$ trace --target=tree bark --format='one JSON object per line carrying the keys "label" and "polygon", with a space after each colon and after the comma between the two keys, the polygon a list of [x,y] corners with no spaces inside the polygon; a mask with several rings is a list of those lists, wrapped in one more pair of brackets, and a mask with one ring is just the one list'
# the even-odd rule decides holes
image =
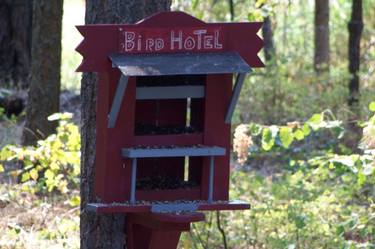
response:
{"label": "tree bark", "polygon": [[48,116],[59,111],[60,81],[62,24],[63,4],[63,0],[39,0],[33,2],[33,19],[32,42],[32,61],[30,75],[30,85],[28,95],[28,102],[26,110],[26,120],[22,138],[22,143],[25,145],[35,144],[37,140],[42,139],[54,132],[56,127],[57,122],[51,122],[47,120]]}
{"label": "tree bark", "polygon": [[25,89],[28,85],[28,79],[30,67],[31,49],[32,5],[32,0],[0,0],[0,85],[3,86],[21,88]]}
{"label": "tree bark", "polygon": [[363,23],[362,4],[362,0],[353,0],[352,7],[351,19],[348,25],[349,33],[349,71],[351,75],[349,86],[349,95],[348,106],[355,108],[359,103],[359,78],[358,73],[360,65],[360,41],[363,28],[364,24]]}
{"label": "tree bark", "polygon": [[264,43],[264,50],[265,58],[266,62],[270,61],[272,58],[275,52],[274,42],[273,41],[273,37],[272,26],[271,21],[269,16],[266,16],[264,19],[262,28],[262,32]]}
{"label": "tree bark", "polygon": [[323,72],[329,70],[330,56],[329,32],[329,0],[315,0],[315,40],[314,63],[314,68],[317,73]]}
{"label": "tree bark", "polygon": [[[122,215],[98,215],[86,211],[85,206],[90,202],[98,202],[95,196],[93,185],[94,173],[96,129],[95,131],[96,109],[96,90],[97,78],[95,74],[91,73],[85,73],[82,78],[81,87],[82,113],[81,152],[81,208],[80,225],[81,249],[120,249],[124,248],[125,240],[124,227],[125,217]],[[86,24],[115,23],[134,23],[147,16],[160,11],[170,10],[171,0],[86,0]]]}

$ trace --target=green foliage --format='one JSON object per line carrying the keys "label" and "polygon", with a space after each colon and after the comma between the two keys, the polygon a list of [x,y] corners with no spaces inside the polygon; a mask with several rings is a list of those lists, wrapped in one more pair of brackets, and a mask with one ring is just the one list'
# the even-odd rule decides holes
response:
{"label": "green foliage", "polygon": [[0,152],[0,160],[8,163],[15,162],[21,162],[24,167],[20,170],[15,171],[11,173],[18,178],[25,188],[33,192],[44,193],[55,191],[66,193],[70,190],[77,188],[79,183],[80,163],[80,134],[77,126],[69,122],[72,116],[70,113],[58,113],[49,117],[49,120],[59,120],[59,124],[56,134],[51,135],[44,140],[38,141],[38,146],[22,147],[11,145],[4,147]]}
{"label": "green foliage", "polygon": [[[348,91],[347,87],[350,77],[348,70],[348,51],[347,47],[348,35],[347,24],[350,18],[352,1],[344,0],[335,0],[330,3],[330,71],[326,74],[317,75],[314,71],[313,63],[314,45],[314,1],[296,0],[292,1],[260,0],[233,0],[235,15],[235,21],[261,21],[264,17],[269,16],[272,23],[273,38],[276,53],[273,60],[266,62],[266,68],[255,70],[246,80],[234,118],[234,123],[247,123],[251,121],[264,124],[280,124],[295,120],[303,120],[307,117],[324,109],[331,109],[340,120],[347,120],[349,112],[347,107]],[[375,46],[373,46],[375,8],[373,0],[365,0],[363,4],[365,23],[361,41],[361,68],[359,73],[361,84],[361,106],[362,118],[366,113],[366,106],[375,94],[375,76],[372,66],[375,59]],[[206,21],[230,21],[229,6],[229,0],[198,0],[192,1],[174,0],[172,9],[185,11]],[[258,54],[262,56],[262,51]],[[262,35],[261,31],[257,34]]]}
{"label": "green foliage", "polygon": [[[223,212],[221,221],[229,239],[229,248],[302,248],[306,249],[315,248],[373,248],[375,240],[375,206],[373,202],[368,205],[353,201],[357,194],[356,190],[348,191],[351,187],[340,183],[341,179],[333,176],[328,168],[321,167],[317,170],[313,168],[295,171],[286,170],[274,177],[268,177],[254,172],[236,171],[232,173],[231,186],[231,199],[242,199],[251,202],[251,209],[247,211],[235,212]],[[182,243],[183,248],[222,248],[221,237],[216,225],[211,222],[213,214],[207,214],[207,222],[195,225],[191,233],[184,235]]]}
{"label": "green foliage", "polygon": [[[338,142],[345,132],[343,123],[335,119],[331,112],[327,111],[319,114],[315,114],[303,124],[297,122],[289,123],[285,126],[267,126],[251,123],[246,130],[241,125],[241,131],[248,132],[243,136],[250,136],[254,142],[249,144],[249,160],[252,165],[264,152],[269,157],[277,157],[279,172],[269,177],[253,172],[234,172],[232,198],[248,199],[252,206],[251,211],[243,214],[234,213],[226,215],[223,222],[228,225],[226,229],[231,238],[239,238],[232,243],[241,248],[375,248],[375,118],[374,114],[368,121],[363,123],[363,138],[359,146],[364,151],[360,154],[353,153]],[[216,234],[210,242],[212,248],[218,247],[215,236],[220,237],[216,230]],[[326,130],[337,140],[333,143],[327,143],[329,139]],[[313,140],[317,140],[325,145],[311,147]],[[303,142],[307,143],[310,153],[306,153]],[[373,104],[369,104],[369,109],[373,111]],[[197,228],[194,232],[202,236]]]}

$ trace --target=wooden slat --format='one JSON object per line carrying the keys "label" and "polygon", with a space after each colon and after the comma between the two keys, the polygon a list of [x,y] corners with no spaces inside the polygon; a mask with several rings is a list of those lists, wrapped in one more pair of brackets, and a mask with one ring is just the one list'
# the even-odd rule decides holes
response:
{"label": "wooden slat", "polygon": [[127,86],[129,77],[121,74],[120,79],[119,79],[115,95],[111,108],[109,115],[108,124],[108,128],[114,128],[118,117],[123,99]]}
{"label": "wooden slat", "polygon": [[240,92],[242,88],[246,75],[245,73],[239,73],[237,76],[235,85],[233,91],[230,104],[228,110],[226,114],[225,121],[226,124],[230,124],[235,108],[239,98]]}
{"label": "wooden slat", "polygon": [[136,100],[157,99],[174,99],[197,98],[203,98],[205,94],[204,91],[204,86],[170,86],[166,87],[138,87],[136,90]]}
{"label": "wooden slat", "polygon": [[221,156],[225,155],[225,148],[215,146],[213,147],[187,147],[165,148],[156,148],[144,149],[126,148],[122,149],[122,156],[128,158],[139,158],[162,157],[168,157],[201,156]]}
{"label": "wooden slat", "polygon": [[[103,203],[90,203],[86,206],[86,210],[98,213],[150,213],[152,208],[152,204],[159,203],[157,202],[141,202],[136,204],[122,203],[111,203],[107,204]],[[211,203],[204,201],[195,201],[198,207],[197,211],[202,211],[225,210],[243,210],[250,209],[250,204],[239,200],[234,200],[232,201],[214,201]]]}

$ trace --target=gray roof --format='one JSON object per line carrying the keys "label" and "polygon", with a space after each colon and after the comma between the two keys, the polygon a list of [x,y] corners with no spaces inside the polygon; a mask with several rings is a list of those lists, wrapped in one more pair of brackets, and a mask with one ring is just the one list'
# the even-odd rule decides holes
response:
{"label": "gray roof", "polygon": [[250,67],[241,57],[237,52],[221,52],[219,53],[175,53],[153,54],[121,54],[117,53],[109,55],[113,67],[117,67],[126,76],[159,76],[163,75],[208,74],[239,73],[247,73],[251,71]]}

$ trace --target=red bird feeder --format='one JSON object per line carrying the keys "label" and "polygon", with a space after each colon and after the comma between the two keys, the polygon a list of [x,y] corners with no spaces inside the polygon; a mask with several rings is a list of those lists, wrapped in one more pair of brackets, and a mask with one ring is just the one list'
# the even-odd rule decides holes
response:
{"label": "red bird feeder", "polygon": [[[79,72],[97,72],[99,77],[97,96],[95,181],[95,193],[101,203],[89,203],[87,209],[100,213],[126,213],[127,246],[131,249],[155,248],[176,249],[181,232],[190,230],[190,223],[204,220],[204,215],[197,211],[249,209],[249,204],[239,201],[228,201],[230,162],[230,123],[246,74],[250,72],[252,67],[263,67],[262,63],[257,54],[263,46],[263,41],[256,35],[262,23],[206,23],[182,12],[163,12],[145,19],[134,25],[84,25],[77,28],[85,38],[76,50],[84,57]],[[234,88],[232,84],[234,73],[236,74]]]}

